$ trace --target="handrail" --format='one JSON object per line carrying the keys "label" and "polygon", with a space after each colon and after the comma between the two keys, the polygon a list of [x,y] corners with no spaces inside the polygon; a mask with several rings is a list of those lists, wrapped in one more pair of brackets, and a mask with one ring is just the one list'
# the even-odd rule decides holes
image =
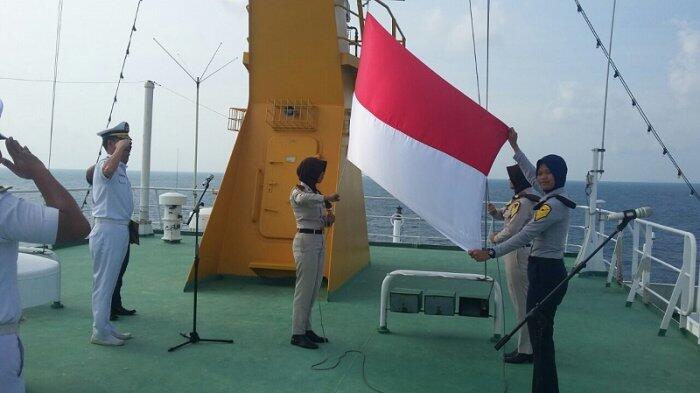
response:
{"label": "handrail", "polygon": [[[393,37],[404,46],[406,45],[406,38],[403,31],[398,23],[396,18],[389,6],[387,6],[382,0],[369,0],[374,1],[386,10],[391,19],[391,33]],[[360,29],[360,35],[364,36],[364,27],[365,19],[363,9],[362,0],[357,0],[357,12],[352,10],[344,4],[336,2],[335,7],[343,10],[357,18],[358,18]],[[362,40],[358,38],[356,32],[354,40],[347,37],[338,37],[338,39],[346,41],[351,45],[355,46],[355,55],[357,55],[357,48],[362,46]],[[397,37],[397,32],[401,36]]]}
{"label": "handrail", "polygon": [[[645,299],[650,295],[658,299],[666,306],[659,333],[665,332],[674,313],[678,314],[679,327],[696,333],[699,329],[691,326],[699,322],[693,320],[700,311],[700,290],[696,290],[698,280],[697,257],[697,241],[693,233],[642,219],[636,219],[631,225],[632,238],[631,257],[631,282],[621,282],[631,288],[627,300],[631,304],[638,295]],[[680,268],[652,254],[654,239],[654,231],[664,232],[671,235],[683,237],[683,263]],[[679,273],[676,282],[668,285],[673,287],[673,292],[670,297],[665,297],[656,290],[659,286],[668,284],[661,282],[653,282],[651,263],[658,264],[666,269]],[[372,237],[394,238],[395,242],[411,239],[407,244],[417,245],[426,244],[451,244],[448,238],[438,236],[404,235],[400,234],[367,233]],[[604,234],[606,221],[600,218],[611,211],[598,208],[593,216],[600,222],[591,223],[588,227],[571,223],[567,233],[566,246],[582,249],[583,245],[570,243],[568,233],[571,229],[596,231],[600,235]],[[190,188],[168,187],[149,187],[156,197],[156,203],[149,203],[148,207],[155,207],[156,212],[151,214],[156,218],[155,222],[161,226],[161,207],[157,197],[163,191],[177,191],[185,193],[189,199],[195,189]],[[617,268],[624,268],[621,262],[623,246],[623,242],[613,238],[615,246],[612,258],[602,260],[609,267],[607,283],[610,283],[613,271]],[[398,215],[390,215],[367,215],[368,218],[390,219],[392,224],[398,221],[411,220],[421,225],[428,225],[421,217]],[[395,198],[388,196],[366,196],[364,200],[386,201],[390,200],[398,202]],[[39,194],[38,190],[10,190],[11,193],[22,194]],[[67,189],[70,192],[86,192],[88,187]],[[192,206],[185,204],[182,209],[185,216]],[[86,215],[92,210],[89,205],[83,211]],[[206,192],[213,196],[217,193],[215,189]],[[498,206],[503,205],[507,202],[491,202]],[[133,191],[140,191],[143,187],[132,187]],[[589,210],[584,205],[576,211]],[[426,241],[432,241],[440,243],[423,243]],[[494,228],[492,219],[490,229]],[[643,229],[644,237],[640,236]]]}
{"label": "handrail", "polygon": [[379,0],[372,0],[377,3],[387,10],[387,11],[391,18],[392,22],[392,35],[395,39],[396,37],[396,29],[401,34],[401,38],[400,42],[405,46],[405,42],[406,42],[405,36],[401,28],[398,24],[394,15],[391,10],[389,6],[386,5],[383,1]]}
{"label": "handrail", "polygon": [[[632,237],[631,256],[631,281],[622,283],[630,286],[630,290],[627,299],[627,306],[631,305],[638,295],[647,303],[648,295],[652,296],[666,306],[660,308],[664,313],[659,330],[659,335],[664,335],[674,314],[678,313],[678,322],[681,329],[692,331],[699,336],[698,344],[700,344],[700,333],[691,325],[699,323],[689,316],[700,312],[700,293],[695,296],[698,279],[697,264],[697,245],[696,238],[693,233],[643,219],[636,219],[631,224]],[[655,230],[673,236],[683,237],[682,256],[682,264],[680,268],[652,254],[655,237]],[[660,286],[665,283],[653,281],[652,276],[654,271],[651,267],[653,262],[667,270],[678,274],[675,283],[668,285],[674,287],[670,296],[665,296],[656,290]],[[621,277],[624,245],[621,241],[622,237],[614,238],[615,246],[611,260],[602,259],[603,263],[608,265],[607,285],[609,285],[615,272]],[[590,222],[587,230],[604,236],[606,220],[601,219],[603,215],[612,212],[598,207],[592,216],[595,221]],[[641,236],[641,230],[645,232],[642,240]]]}

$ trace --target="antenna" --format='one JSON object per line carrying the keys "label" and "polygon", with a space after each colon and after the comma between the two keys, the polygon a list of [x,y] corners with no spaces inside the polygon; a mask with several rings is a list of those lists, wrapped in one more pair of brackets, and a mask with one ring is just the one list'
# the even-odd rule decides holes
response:
{"label": "antenna", "polygon": [[195,128],[194,157],[193,192],[196,200],[196,190],[198,187],[197,175],[198,169],[198,139],[199,117],[199,98],[200,84],[236,60],[238,57],[232,59],[214,71],[207,75],[206,73],[219,51],[222,45],[221,41],[212,55],[209,61],[206,65],[201,75],[196,77],[189,71],[154,37],[153,39],[158,46],[179,66],[196,85],[196,95]]}
{"label": "antenna", "polygon": [[[203,342],[233,343],[233,340],[223,339],[205,339],[200,337],[197,331],[197,303],[198,295],[199,247],[199,215],[202,204],[202,200],[208,189],[213,176],[210,176],[202,185],[204,189],[197,199],[197,190],[198,186],[197,175],[198,151],[199,105],[199,93],[201,83],[221,70],[235,60],[235,58],[227,62],[216,70],[207,75],[206,73],[221,47],[222,43],[220,42],[200,76],[194,77],[158,40],[154,37],[153,39],[156,43],[195,83],[196,87],[195,134],[194,151],[193,208],[190,220],[195,219],[195,239],[194,278],[193,307],[193,324],[192,331],[188,334],[180,333],[187,341],[168,349],[168,352],[172,352],[189,344],[195,344]],[[178,158],[177,170],[179,173],[179,150],[176,158]],[[176,173],[176,179],[180,174]],[[190,221],[186,223],[189,225]]]}

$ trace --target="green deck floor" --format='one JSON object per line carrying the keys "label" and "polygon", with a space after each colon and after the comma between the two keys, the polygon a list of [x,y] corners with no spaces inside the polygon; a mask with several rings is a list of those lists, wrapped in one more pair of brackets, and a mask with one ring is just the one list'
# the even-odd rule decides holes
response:
{"label": "green deck floor", "polygon": [[[141,246],[134,247],[123,291],[126,306],[138,308],[138,316],[124,317],[116,323],[120,330],[132,332],[136,337],[121,348],[99,347],[88,343],[91,329],[91,263],[86,245],[61,250],[64,309],[56,310],[44,305],[26,310],[21,334],[26,348],[25,376],[29,392],[369,392],[362,379],[362,359],[354,353],[332,371],[311,371],[310,366],[326,357],[338,355],[348,349],[362,349],[366,354],[366,375],[370,383],[385,392],[502,392],[504,366],[490,342],[492,323],[489,319],[398,314],[390,312],[388,324],[392,334],[377,334],[380,283],[386,273],[395,269],[446,270],[460,272],[483,272],[483,265],[467,262],[464,252],[378,247],[371,248],[372,265],[339,291],[330,302],[322,301],[325,329],[332,342],[313,352],[289,345],[292,282],[255,279],[229,279],[207,283],[200,293],[198,330],[203,338],[233,338],[236,344],[197,344],[169,354],[165,349],[182,341],[177,332],[190,330],[192,295],[181,291],[190,264],[193,238],[188,238],[180,245],[167,245],[156,239],[144,239]],[[624,308],[625,291],[617,287],[605,288],[600,278],[575,278],[557,316],[556,339],[561,392],[696,392],[700,384],[700,347],[673,326],[664,338],[656,336],[660,315],[639,304]],[[531,365],[509,365],[504,368],[509,392],[530,392]],[[397,287],[432,286],[476,293],[489,290],[479,284],[457,286],[453,283],[398,280]],[[512,311],[506,294],[507,326],[513,326]],[[488,274],[498,277],[496,265],[491,263]],[[314,324],[320,333],[316,310]]]}

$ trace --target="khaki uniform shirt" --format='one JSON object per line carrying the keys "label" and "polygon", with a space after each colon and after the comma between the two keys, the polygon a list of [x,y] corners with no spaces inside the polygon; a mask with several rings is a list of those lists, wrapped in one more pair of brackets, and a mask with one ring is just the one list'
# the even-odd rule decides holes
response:
{"label": "khaki uniform shirt", "polygon": [[[508,204],[504,208],[497,210],[494,218],[504,220],[504,228],[494,236],[493,242],[497,244],[505,241],[517,233],[532,219],[533,213],[533,208],[537,202],[530,199],[521,194],[514,196]],[[532,189],[523,190],[525,194],[531,194]]]}
{"label": "khaki uniform shirt", "polygon": [[316,230],[323,229],[326,225],[324,213],[324,195],[314,192],[310,187],[302,182],[299,187],[295,186],[292,190],[290,196],[290,203],[292,207],[296,221],[296,225],[298,229],[311,229]]}

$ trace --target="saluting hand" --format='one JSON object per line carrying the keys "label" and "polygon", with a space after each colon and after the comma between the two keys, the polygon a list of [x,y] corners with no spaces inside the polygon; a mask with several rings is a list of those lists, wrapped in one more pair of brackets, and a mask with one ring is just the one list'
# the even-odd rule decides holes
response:
{"label": "saluting hand", "polygon": [[47,170],[43,163],[35,156],[31,152],[26,146],[22,146],[14,139],[11,137],[6,140],[6,147],[10,156],[12,157],[12,162],[6,158],[4,158],[0,152],[0,161],[17,176],[24,179],[34,180],[42,171],[47,171]]}
{"label": "saluting hand", "polygon": [[126,150],[131,147],[132,143],[131,139],[121,139],[116,142],[116,149],[119,150]]}

